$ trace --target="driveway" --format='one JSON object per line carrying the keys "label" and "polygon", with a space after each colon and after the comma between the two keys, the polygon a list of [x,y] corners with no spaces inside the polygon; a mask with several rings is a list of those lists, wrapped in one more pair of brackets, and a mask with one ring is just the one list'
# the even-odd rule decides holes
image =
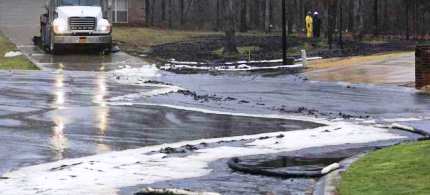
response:
{"label": "driveway", "polygon": [[[325,61],[332,61],[332,63],[338,62],[336,66],[313,70],[305,73],[307,77],[314,80],[333,81],[333,80],[357,83],[385,84],[396,85],[412,86],[415,81],[415,52],[400,52],[402,53],[383,54],[365,57],[353,57],[342,60],[330,59]],[[342,64],[342,62],[346,62],[349,64]],[[360,58],[364,59],[360,63]]]}

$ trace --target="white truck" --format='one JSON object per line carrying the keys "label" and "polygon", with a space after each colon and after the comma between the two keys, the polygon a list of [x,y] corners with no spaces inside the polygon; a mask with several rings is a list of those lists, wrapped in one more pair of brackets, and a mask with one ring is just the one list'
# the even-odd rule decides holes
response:
{"label": "white truck", "polygon": [[101,51],[110,51],[112,46],[112,26],[109,20],[105,19],[103,8],[106,7],[104,0],[48,0],[45,7],[47,12],[40,17],[41,45],[45,50],[54,54],[61,50],[63,47],[70,46],[92,46]]}

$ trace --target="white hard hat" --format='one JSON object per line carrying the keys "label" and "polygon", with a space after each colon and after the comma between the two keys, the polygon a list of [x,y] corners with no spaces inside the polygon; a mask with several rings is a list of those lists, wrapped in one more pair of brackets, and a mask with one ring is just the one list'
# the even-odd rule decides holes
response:
{"label": "white hard hat", "polygon": [[314,15],[318,15],[319,14],[316,10],[314,13]]}

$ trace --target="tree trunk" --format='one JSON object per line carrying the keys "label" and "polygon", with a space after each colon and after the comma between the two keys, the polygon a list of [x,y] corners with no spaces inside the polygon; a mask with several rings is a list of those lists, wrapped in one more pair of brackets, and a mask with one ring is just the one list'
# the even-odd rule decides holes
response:
{"label": "tree trunk", "polygon": [[[354,15],[353,11],[349,11],[348,14],[348,30],[350,31],[354,31]],[[354,6],[354,0],[349,0],[349,6],[348,4],[349,10],[353,10]]]}
{"label": "tree trunk", "polygon": [[295,6],[296,8],[295,3],[297,1],[293,0],[293,5],[292,5],[290,0],[289,0],[287,4],[288,8],[289,9],[285,9],[289,11],[286,13],[288,18],[287,20],[288,28],[288,34],[292,34],[293,33],[294,23],[294,12],[293,10]]}
{"label": "tree trunk", "polygon": [[378,36],[379,34],[379,20],[378,13],[379,15],[378,6],[378,0],[374,0],[373,11],[374,17],[373,15],[374,19],[374,36]]}
{"label": "tree trunk", "polygon": [[361,41],[364,35],[364,12],[363,4],[362,0],[354,0],[354,7],[353,9],[355,21],[355,26],[354,39],[358,41]]}
{"label": "tree trunk", "polygon": [[150,17],[150,0],[145,0],[145,21],[146,25],[150,25],[151,22],[149,21]]}
{"label": "tree trunk", "polygon": [[224,51],[224,55],[234,55],[238,53],[236,42],[235,22],[234,12],[233,3],[234,0],[225,0],[226,2],[226,12],[225,27],[224,25],[225,33],[225,38]]}
{"label": "tree trunk", "polygon": [[247,21],[247,12],[248,10],[247,5],[247,1],[249,0],[241,0],[240,17],[240,32],[246,32],[248,30]]}
{"label": "tree trunk", "polygon": [[270,0],[265,0],[265,10],[264,15],[265,21],[264,19],[265,23],[264,21],[265,31],[266,33],[270,32]]}
{"label": "tree trunk", "polygon": [[343,38],[343,0],[340,0],[339,3],[339,38],[338,42],[340,47],[343,51],[344,47]]}
{"label": "tree trunk", "polygon": [[389,29],[388,28],[389,24],[388,7],[388,1],[390,0],[384,0],[384,12],[383,16],[384,20],[383,23],[384,34],[388,34],[387,33]]}
{"label": "tree trunk", "polygon": [[155,14],[155,1],[157,0],[152,0],[151,5],[151,18],[150,16],[151,20],[150,18],[151,24],[151,26],[154,26],[155,22],[154,20]]}
{"label": "tree trunk", "polygon": [[328,41],[329,49],[332,49],[333,41],[333,36],[336,25],[336,14],[337,4],[337,0],[330,0],[328,4],[328,15],[329,19],[328,24]]}
{"label": "tree trunk", "polygon": [[165,1],[167,0],[161,0],[161,20],[164,21],[166,20],[166,3]]}
{"label": "tree trunk", "polygon": [[221,10],[221,0],[215,0],[217,1],[216,4],[216,31],[219,31],[221,28],[221,12],[220,14]]}
{"label": "tree trunk", "polygon": [[414,0],[414,5],[413,3],[414,9],[413,17],[414,25],[413,23],[414,29],[414,39],[417,40],[417,18],[418,20],[417,16],[418,8],[417,4],[417,0]]}
{"label": "tree trunk", "polygon": [[406,36],[406,40],[409,40],[410,39],[410,35],[409,20],[410,15],[409,14],[410,4],[410,0],[404,0],[405,5],[406,3],[405,7],[406,11],[405,12],[405,21],[406,23],[405,28]]}
{"label": "tree trunk", "polygon": [[169,13],[168,24],[169,28],[172,28],[173,26],[173,8],[174,10],[173,4],[173,0],[169,0],[168,3],[168,15]]}
{"label": "tree trunk", "polygon": [[180,18],[180,22],[181,28],[184,24],[184,0],[179,0]]}

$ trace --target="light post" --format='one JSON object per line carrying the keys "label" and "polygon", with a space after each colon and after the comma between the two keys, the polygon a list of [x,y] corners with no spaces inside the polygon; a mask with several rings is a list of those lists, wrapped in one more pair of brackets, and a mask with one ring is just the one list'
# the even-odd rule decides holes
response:
{"label": "light post", "polygon": [[287,63],[287,32],[286,25],[287,27],[286,16],[286,0],[282,0],[282,39],[283,57],[283,65],[286,65]]}

